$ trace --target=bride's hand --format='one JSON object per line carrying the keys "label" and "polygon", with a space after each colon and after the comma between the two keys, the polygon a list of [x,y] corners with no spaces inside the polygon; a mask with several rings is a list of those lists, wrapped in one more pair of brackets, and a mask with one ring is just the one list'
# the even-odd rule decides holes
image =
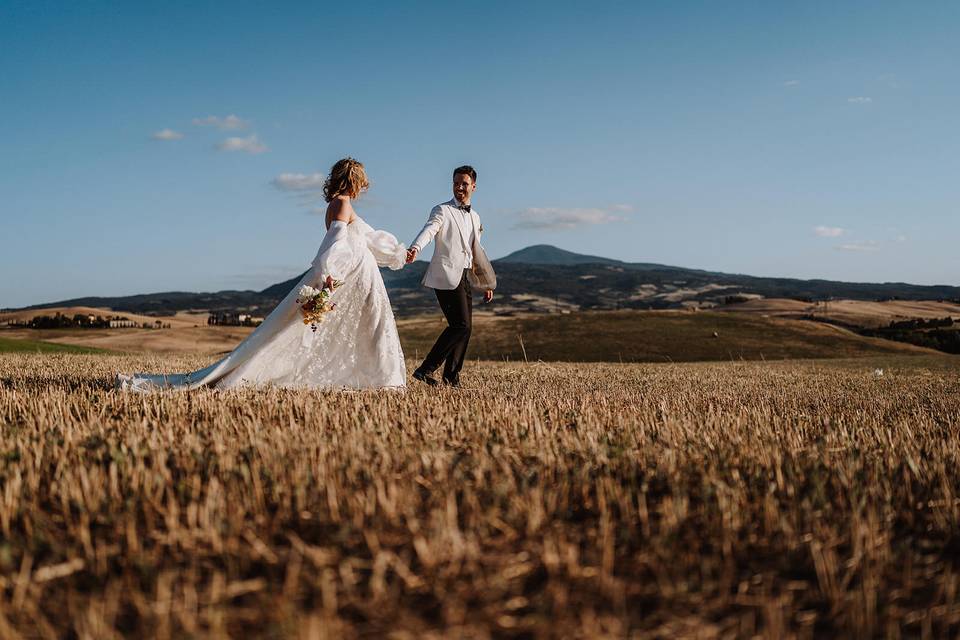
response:
{"label": "bride's hand", "polygon": [[332,291],[333,289],[333,280],[332,275],[328,275],[325,281],[324,287]]}

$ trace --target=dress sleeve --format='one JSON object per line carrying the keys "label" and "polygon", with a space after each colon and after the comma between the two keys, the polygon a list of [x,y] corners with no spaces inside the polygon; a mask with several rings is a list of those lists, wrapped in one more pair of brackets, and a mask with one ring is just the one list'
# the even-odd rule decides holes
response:
{"label": "dress sleeve", "polygon": [[367,246],[375,258],[378,266],[388,267],[392,270],[397,270],[404,267],[406,260],[406,246],[397,240],[395,236],[387,231],[371,229],[366,236]]}
{"label": "dress sleeve", "polygon": [[317,278],[321,282],[328,276],[332,276],[336,280],[343,280],[345,275],[349,271],[355,259],[353,247],[348,238],[348,224],[342,221],[334,220],[331,224],[312,263]]}

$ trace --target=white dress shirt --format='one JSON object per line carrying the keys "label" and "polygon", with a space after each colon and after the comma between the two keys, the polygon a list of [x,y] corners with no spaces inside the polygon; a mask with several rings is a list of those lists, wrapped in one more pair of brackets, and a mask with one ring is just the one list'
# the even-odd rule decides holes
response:
{"label": "white dress shirt", "polygon": [[454,215],[458,216],[458,221],[467,234],[467,243],[464,249],[466,260],[465,268],[470,269],[473,265],[473,259],[472,246],[474,239],[474,231],[472,217],[469,213],[458,208]]}

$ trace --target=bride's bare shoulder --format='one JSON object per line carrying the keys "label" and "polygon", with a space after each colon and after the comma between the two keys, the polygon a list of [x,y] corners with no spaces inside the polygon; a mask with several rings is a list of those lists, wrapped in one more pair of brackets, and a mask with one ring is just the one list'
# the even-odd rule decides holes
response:
{"label": "bride's bare shoulder", "polygon": [[333,221],[342,221],[350,224],[355,219],[356,215],[349,198],[344,196],[337,196],[331,200],[328,204],[326,212],[326,226],[329,228]]}

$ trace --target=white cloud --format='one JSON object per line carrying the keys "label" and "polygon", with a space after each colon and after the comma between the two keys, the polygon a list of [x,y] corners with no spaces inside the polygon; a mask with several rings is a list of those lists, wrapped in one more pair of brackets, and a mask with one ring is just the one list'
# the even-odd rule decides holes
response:
{"label": "white cloud", "polygon": [[223,276],[220,280],[226,287],[258,290],[263,288],[292,278],[303,271],[303,267],[299,265],[245,265],[240,272]]}
{"label": "white cloud", "polygon": [[898,78],[896,74],[889,73],[883,74],[878,77],[878,81],[882,82],[892,89],[899,89],[901,86]]}
{"label": "white cloud", "polygon": [[615,211],[627,213],[634,211],[634,207],[629,204],[615,204],[610,207],[610,210]]}
{"label": "white cloud", "polygon": [[907,235],[900,229],[896,227],[888,227],[886,231],[890,239],[889,241],[893,244],[902,244],[907,243],[909,239]]}
{"label": "white cloud", "polygon": [[256,133],[245,138],[235,137],[228,138],[216,146],[220,151],[236,152],[244,152],[252,154],[262,153],[268,151],[268,147],[258,140]]}
{"label": "white cloud", "polygon": [[790,80],[782,83],[782,86],[787,87],[793,87],[801,85],[799,80]]}
{"label": "white cloud", "polygon": [[167,128],[156,132],[152,134],[151,138],[155,140],[162,140],[166,141],[171,140],[176,140],[180,139],[184,137],[182,133]]}
{"label": "white cloud", "polygon": [[837,246],[837,249],[844,251],[857,252],[870,252],[880,250],[880,245],[876,241],[870,240],[864,241],[856,241],[842,244]]}
{"label": "white cloud", "polygon": [[512,227],[516,229],[538,229],[551,230],[570,229],[584,225],[604,224],[621,221],[625,219],[613,214],[610,210],[621,211],[621,209],[577,208],[566,208],[544,207],[542,208],[528,208],[515,213],[514,215],[517,220]]}
{"label": "white cloud", "polygon": [[276,177],[271,182],[276,188],[282,191],[317,191],[322,189],[326,178],[325,174],[317,173],[310,174],[294,173],[283,173]]}
{"label": "white cloud", "polygon": [[321,173],[304,174],[300,173],[283,173],[274,178],[271,183],[276,189],[291,194],[300,206],[309,208],[309,213],[325,213],[325,208],[315,207],[323,198],[322,191],[326,176]]}
{"label": "white cloud", "polygon": [[250,126],[250,122],[232,114],[225,117],[220,117],[211,115],[204,118],[194,118],[191,123],[197,126],[213,126],[222,130],[237,130],[244,129]]}
{"label": "white cloud", "polygon": [[824,226],[823,225],[814,227],[814,232],[817,236],[824,237],[837,237],[842,236],[845,232],[844,228]]}
{"label": "white cloud", "polygon": [[872,98],[868,97],[860,96],[855,97],[849,97],[847,100],[848,103],[859,104],[865,104],[872,103]]}

